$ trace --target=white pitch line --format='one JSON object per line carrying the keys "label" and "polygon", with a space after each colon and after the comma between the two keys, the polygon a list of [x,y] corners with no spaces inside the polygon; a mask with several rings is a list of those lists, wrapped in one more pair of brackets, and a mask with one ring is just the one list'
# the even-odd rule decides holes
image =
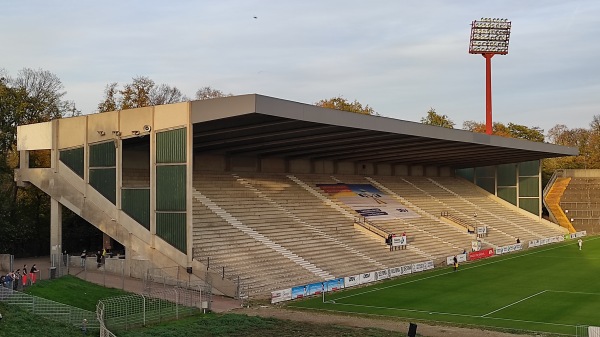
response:
{"label": "white pitch line", "polygon": [[[514,322],[532,323],[546,325],[559,326],[574,327],[577,325],[554,323],[533,321],[504,318],[490,317],[486,317],[473,315],[453,313],[439,312],[434,312],[425,310],[409,309],[386,307],[375,306],[354,304],[342,303],[332,303],[336,305],[348,306],[363,307],[377,309],[381,309],[397,311],[401,311],[433,314],[449,316],[456,316],[472,318],[481,318],[491,320],[498,320]],[[335,310],[327,309],[314,309],[317,310],[321,310],[331,312],[337,312],[348,313],[348,311]],[[372,314],[366,314],[375,316],[390,317],[386,315]],[[356,313],[359,314],[364,314],[362,313]]]}
{"label": "white pitch line", "polygon": [[520,300],[507,305],[496,310],[490,312],[481,316],[481,317],[485,317],[492,314],[519,303],[527,300],[534,297],[544,293],[548,290],[544,290],[532,295],[527,297]]}
{"label": "white pitch line", "polygon": [[596,293],[580,292],[569,291],[555,290],[546,290],[549,292],[563,293],[574,294],[592,295],[600,295],[600,293]]}

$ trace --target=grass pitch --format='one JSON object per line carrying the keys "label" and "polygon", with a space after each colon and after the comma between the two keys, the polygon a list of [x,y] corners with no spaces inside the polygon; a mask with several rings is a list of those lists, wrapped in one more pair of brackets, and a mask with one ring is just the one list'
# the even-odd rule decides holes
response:
{"label": "grass pitch", "polygon": [[579,251],[576,240],[568,240],[562,243],[529,250],[519,253],[500,256],[460,266],[458,271],[454,272],[451,267],[443,268],[383,282],[364,287],[325,294],[324,301],[321,297],[289,303],[290,307],[395,317],[400,317],[409,320],[418,320],[477,326],[484,328],[526,330],[554,334],[575,335],[576,325],[589,325],[600,326],[600,237],[584,237],[583,251]]}

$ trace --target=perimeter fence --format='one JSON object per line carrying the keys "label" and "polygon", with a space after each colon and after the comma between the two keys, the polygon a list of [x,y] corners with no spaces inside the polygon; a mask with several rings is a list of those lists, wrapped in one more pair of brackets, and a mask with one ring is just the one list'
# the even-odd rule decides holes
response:
{"label": "perimeter fence", "polygon": [[114,336],[115,332],[167,321],[174,320],[199,313],[208,308],[210,301],[210,289],[206,287],[172,287],[161,289],[154,289],[144,294],[137,294],[114,297],[101,300],[97,304],[96,314],[101,330],[100,336]]}
{"label": "perimeter fence", "polygon": [[50,320],[79,327],[81,327],[83,320],[87,319],[87,329],[95,329],[99,328],[99,324],[97,320],[94,312],[71,306],[28,294],[4,287],[0,287],[0,301],[10,305],[15,305],[28,312],[36,315],[44,317]]}

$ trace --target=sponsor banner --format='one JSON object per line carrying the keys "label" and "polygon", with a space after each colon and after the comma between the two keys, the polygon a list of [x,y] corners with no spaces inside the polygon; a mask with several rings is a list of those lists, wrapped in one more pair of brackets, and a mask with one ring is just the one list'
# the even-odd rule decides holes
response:
{"label": "sponsor banner", "polygon": [[355,275],[353,276],[349,276],[344,278],[344,285],[345,287],[349,287],[356,286],[360,284],[359,275]]}
{"label": "sponsor banner", "polygon": [[400,236],[392,237],[392,246],[405,246],[407,243],[407,237],[403,235],[404,236]]}
{"label": "sponsor banner", "polygon": [[419,215],[398,202],[395,198],[385,194],[370,184],[348,184],[341,183],[337,184],[316,184],[319,188],[332,197],[349,206],[362,216],[369,218],[382,219],[400,219],[419,218]]}
{"label": "sponsor banner", "polygon": [[319,282],[317,283],[309,284],[307,285],[308,289],[308,295],[316,295],[321,294],[324,290],[324,284],[323,282]]}
{"label": "sponsor banner", "polygon": [[488,248],[490,249],[485,249],[480,251],[472,252],[469,255],[469,260],[476,260],[486,258],[493,256],[494,256],[494,249],[492,248]]}
{"label": "sponsor banner", "polygon": [[322,293],[324,288],[324,283],[320,282],[316,283],[315,283],[302,286],[293,287],[291,290],[291,295],[292,299],[307,297],[308,296]]}
{"label": "sponsor banner", "polygon": [[588,337],[600,337],[600,327],[590,326],[588,326]]}
{"label": "sponsor banner", "polygon": [[535,247],[540,246],[540,240],[533,240],[529,241],[529,243],[528,247],[531,248]]}
{"label": "sponsor banner", "polygon": [[396,277],[402,275],[402,268],[400,267],[389,268],[389,277]]}
{"label": "sponsor banner", "polygon": [[472,241],[472,246],[471,248],[473,252],[475,252],[481,250],[481,241]]}
{"label": "sponsor banner", "polygon": [[562,236],[555,236],[553,237],[544,238],[542,239],[529,241],[529,243],[528,247],[531,248],[540,246],[552,243],[555,243],[564,241],[566,239]]}
{"label": "sponsor banner", "polygon": [[390,278],[388,269],[383,269],[385,270],[376,271],[374,272],[375,276],[375,280],[380,280]]}
{"label": "sponsor banner", "polygon": [[[467,254],[458,254],[460,255],[456,255],[457,259],[457,260],[459,263],[468,261],[467,260]],[[453,262],[454,256],[448,256],[447,259],[447,265],[453,265],[454,261]],[[434,262],[432,261],[431,261],[432,263]]]}
{"label": "sponsor banner", "polygon": [[413,273],[418,272],[420,272],[424,270],[424,262],[420,262],[412,265],[412,271]]}
{"label": "sponsor banner", "polygon": [[434,268],[434,263],[431,259],[430,261],[425,261],[424,264],[424,270],[429,270]]}
{"label": "sponsor banner", "polygon": [[369,273],[365,273],[359,274],[359,280],[360,284],[370,283],[371,282],[375,281],[375,272],[367,272]]}
{"label": "sponsor banner", "polygon": [[581,237],[586,236],[586,231],[579,231],[581,232],[572,233],[570,234],[570,238],[573,239]]}
{"label": "sponsor banner", "polygon": [[479,235],[486,234],[487,232],[487,227],[485,226],[481,226],[477,227],[477,234]]}
{"label": "sponsor banner", "polygon": [[325,289],[326,292],[330,292],[339,290],[344,288],[344,278],[339,278],[337,279],[329,280],[324,283]]}
{"label": "sponsor banner", "polygon": [[523,245],[521,244],[523,243],[517,243],[519,244],[515,244],[501,247],[497,247],[495,250],[495,255],[499,255],[509,253],[520,250],[522,250]]}
{"label": "sponsor banner", "polygon": [[272,304],[284,301],[287,301],[292,299],[292,290],[293,289],[289,288],[287,289],[279,290],[271,292],[271,302]]}
{"label": "sponsor banner", "polygon": [[308,291],[307,286],[297,286],[292,288],[292,293],[291,295],[292,299],[302,298],[306,296],[308,296]]}
{"label": "sponsor banner", "polygon": [[412,265],[405,265],[400,267],[401,269],[401,274],[404,275],[411,274],[412,272]]}

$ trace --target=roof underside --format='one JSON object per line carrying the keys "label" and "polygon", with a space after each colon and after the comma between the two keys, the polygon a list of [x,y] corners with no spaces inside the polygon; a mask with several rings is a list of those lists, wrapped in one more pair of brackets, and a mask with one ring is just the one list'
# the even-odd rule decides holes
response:
{"label": "roof underside", "polygon": [[[328,160],[416,165],[448,166],[454,168],[464,168],[522,162],[577,154],[577,149],[549,144],[539,143],[473,133],[462,130],[453,130],[375,116],[367,116],[320,108],[297,103],[279,100],[262,96],[255,96],[263,100],[263,104],[256,102],[254,112],[237,114],[194,123],[194,151],[237,156],[257,156],[261,158],[274,157],[293,159]],[[331,123],[332,118],[322,118],[322,114],[337,114],[341,123]],[[301,113],[297,113],[297,104],[302,107]],[[291,111],[284,111],[287,104]],[[276,104],[269,104],[274,99]]]}

